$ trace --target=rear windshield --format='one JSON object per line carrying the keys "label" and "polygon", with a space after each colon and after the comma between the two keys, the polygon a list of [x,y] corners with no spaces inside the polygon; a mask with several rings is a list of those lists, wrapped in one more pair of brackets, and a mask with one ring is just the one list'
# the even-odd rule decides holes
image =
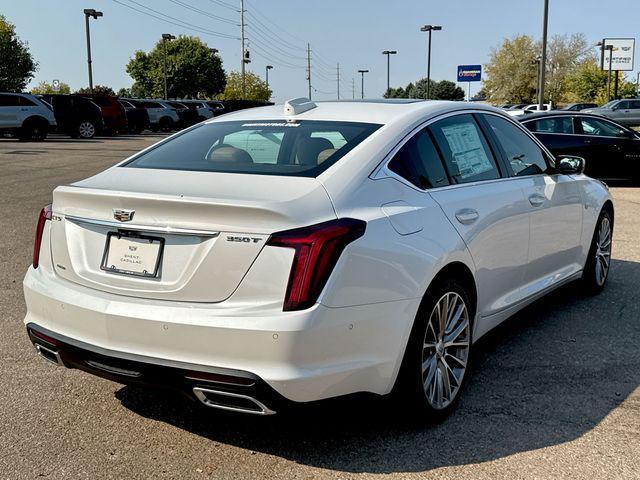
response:
{"label": "rear windshield", "polygon": [[304,121],[288,122],[280,120],[269,121],[219,122],[199,125],[150,150],[139,155],[123,166],[127,167],[195,171],[242,173],[314,177],[336,162],[381,126],[376,124],[320,121]]}

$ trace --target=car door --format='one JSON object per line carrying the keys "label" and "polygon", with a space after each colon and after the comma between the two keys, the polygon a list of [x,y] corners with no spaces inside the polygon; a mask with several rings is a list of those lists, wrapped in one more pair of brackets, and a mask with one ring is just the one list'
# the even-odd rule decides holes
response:
{"label": "car door", "polygon": [[581,270],[582,249],[581,240],[583,203],[579,184],[573,177],[560,174],[554,169],[546,152],[519,126],[501,116],[484,114],[483,119],[487,122],[513,178],[518,178],[528,205],[530,224],[530,234],[528,259],[525,271],[525,288],[528,295],[534,295],[553,285],[569,278]]}
{"label": "car door", "polygon": [[490,316],[520,301],[529,241],[529,206],[525,199],[520,179],[505,178],[504,166],[499,163],[473,114],[462,112],[434,122],[429,128],[444,162],[451,186],[431,189],[429,194],[440,206],[467,246],[475,265],[478,295],[478,312],[481,317]]}
{"label": "car door", "polygon": [[629,100],[629,117],[627,124],[633,126],[640,126],[640,100]]}
{"label": "car door", "polygon": [[629,101],[625,100],[620,100],[617,104],[613,105],[610,112],[606,116],[620,123],[626,124],[630,114],[630,105]]}
{"label": "car door", "polygon": [[588,144],[588,151],[583,156],[587,161],[585,173],[590,176],[597,178],[624,178],[629,174],[626,165],[625,153],[629,143],[626,131],[618,125],[605,119],[589,116],[578,116],[576,128]]}

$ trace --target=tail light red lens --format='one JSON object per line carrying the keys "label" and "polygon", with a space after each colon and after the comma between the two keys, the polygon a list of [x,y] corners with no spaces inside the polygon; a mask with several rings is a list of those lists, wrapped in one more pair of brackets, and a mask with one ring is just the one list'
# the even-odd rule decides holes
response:
{"label": "tail light red lens", "polygon": [[52,206],[53,205],[49,204],[42,209],[39,215],[36,232],[34,243],[33,258],[33,267],[38,269],[39,263],[39,259],[43,233],[46,221],[51,220],[52,216]]}
{"label": "tail light red lens", "polygon": [[295,249],[295,254],[292,265],[283,310],[285,311],[300,310],[308,308],[316,302],[342,252],[347,245],[363,235],[366,227],[366,222],[359,220],[344,218],[310,226],[276,233],[272,235],[267,244],[273,246]]}

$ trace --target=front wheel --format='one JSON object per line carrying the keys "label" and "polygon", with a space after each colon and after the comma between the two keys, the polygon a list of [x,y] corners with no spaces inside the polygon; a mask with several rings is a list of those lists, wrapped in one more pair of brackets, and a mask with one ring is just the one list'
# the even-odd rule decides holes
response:
{"label": "front wheel", "polygon": [[48,124],[38,120],[27,120],[24,125],[20,130],[18,134],[18,138],[22,141],[44,141],[47,137]]}
{"label": "front wheel", "polygon": [[454,409],[467,378],[471,359],[472,307],[467,293],[463,285],[454,279],[449,279],[431,288],[427,293],[418,312],[406,352],[398,381],[397,394],[402,404],[426,418],[432,420],[439,420],[445,417]]}
{"label": "front wheel", "polygon": [[604,287],[609,273],[610,267],[612,246],[613,224],[611,212],[605,209],[601,213],[596,226],[588,256],[583,273],[582,280],[586,292],[591,295],[600,293]]}

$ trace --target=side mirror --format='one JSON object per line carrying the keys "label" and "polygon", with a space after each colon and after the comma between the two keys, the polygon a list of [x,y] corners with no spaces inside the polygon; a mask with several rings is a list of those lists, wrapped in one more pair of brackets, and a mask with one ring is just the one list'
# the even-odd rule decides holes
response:
{"label": "side mirror", "polygon": [[568,175],[575,174],[582,174],[585,169],[585,163],[586,163],[584,158],[575,156],[564,155],[558,157],[558,169],[559,173]]}
{"label": "side mirror", "polygon": [[624,138],[633,139],[637,138],[637,134],[631,131],[627,130],[620,130],[620,136]]}

